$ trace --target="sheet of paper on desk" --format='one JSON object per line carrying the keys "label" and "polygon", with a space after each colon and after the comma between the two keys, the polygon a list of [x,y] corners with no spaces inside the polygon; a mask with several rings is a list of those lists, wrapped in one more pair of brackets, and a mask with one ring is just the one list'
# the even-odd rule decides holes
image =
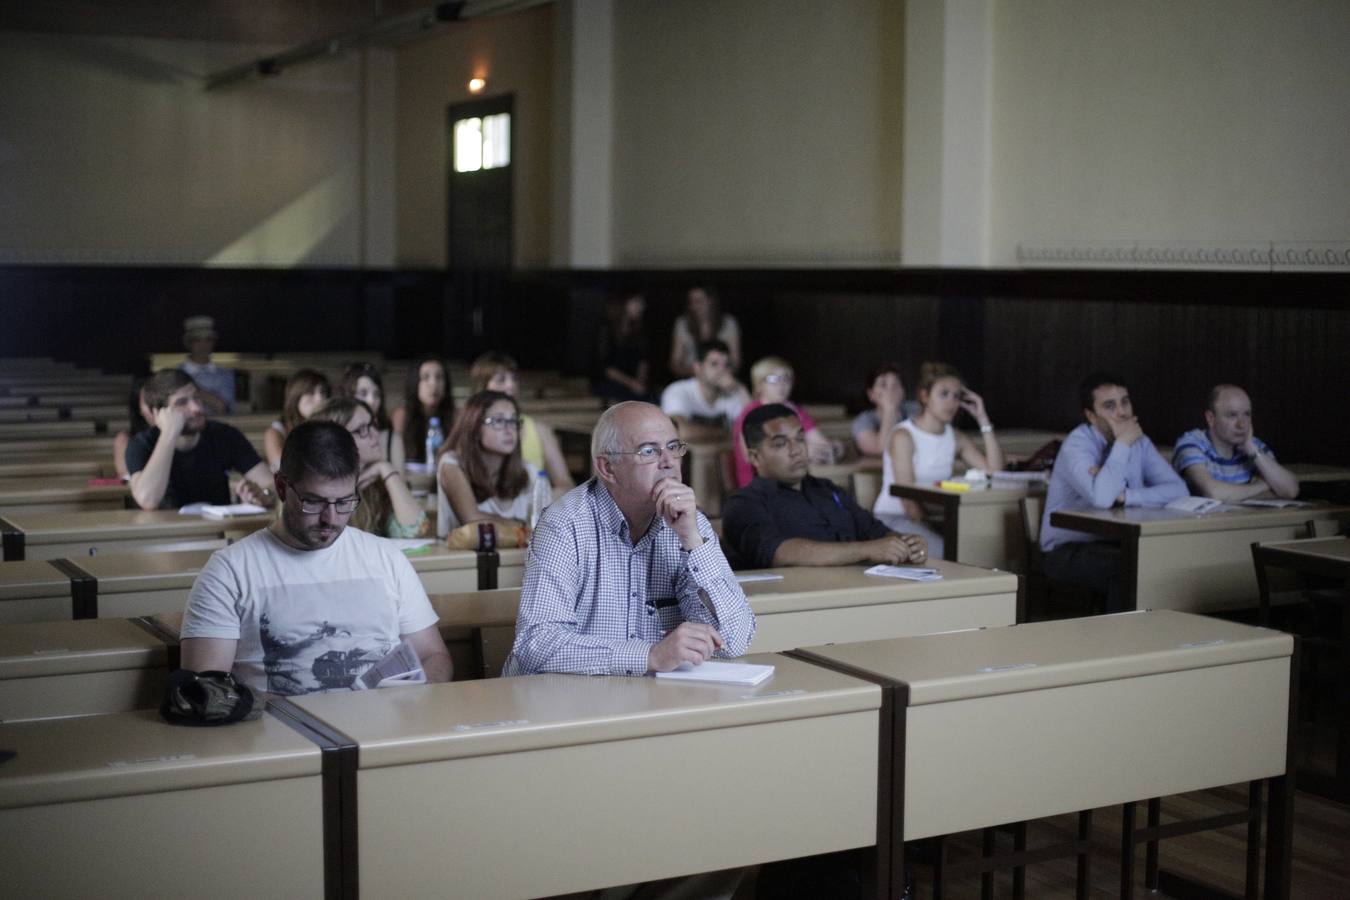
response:
{"label": "sheet of paper on desk", "polygon": [[1013,471],[1001,470],[993,473],[992,480],[996,482],[1024,482],[1028,483],[1043,482],[1048,483],[1050,473],[1045,471]]}
{"label": "sheet of paper on desk", "polygon": [[1195,496],[1187,496],[1169,502],[1165,508],[1171,510],[1198,514],[1202,514],[1218,510],[1223,504],[1218,500],[1210,498]]}
{"label": "sheet of paper on desk", "polygon": [[746,686],[758,685],[774,674],[775,666],[744,663],[718,662],[709,660],[695,666],[686,662],[670,672],[656,672],[656,679],[730,684]]}
{"label": "sheet of paper on desk", "polygon": [[1295,508],[1308,507],[1313,505],[1305,501],[1271,498],[1264,499],[1254,498],[1250,498],[1241,501],[1241,505],[1250,507],[1265,508]]}
{"label": "sheet of paper on desk", "polygon": [[430,546],[436,542],[432,539],[420,538],[412,538],[410,539],[389,539],[396,547],[405,553],[422,549]]}
{"label": "sheet of paper on desk", "polygon": [[179,509],[180,514],[189,515],[198,515],[206,518],[221,519],[237,516],[257,515],[268,511],[263,507],[252,504],[242,503],[226,505],[214,505],[203,503],[193,503]]}
{"label": "sheet of paper on desk", "polygon": [[924,582],[941,580],[942,576],[936,569],[919,567],[894,566],[879,564],[866,569],[864,574],[873,576],[897,578]]}
{"label": "sheet of paper on desk", "polygon": [[740,583],[768,582],[773,581],[783,580],[784,575],[775,573],[747,573],[735,575],[736,580]]}

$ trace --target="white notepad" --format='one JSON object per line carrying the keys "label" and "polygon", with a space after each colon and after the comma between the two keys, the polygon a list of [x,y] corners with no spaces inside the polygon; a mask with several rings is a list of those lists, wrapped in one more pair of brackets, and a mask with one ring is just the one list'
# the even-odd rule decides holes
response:
{"label": "white notepad", "polygon": [[235,516],[255,515],[264,513],[268,511],[263,507],[252,504],[241,503],[226,505],[214,505],[203,503],[193,503],[179,509],[180,514],[189,515],[197,515],[208,518],[217,519],[223,519]]}
{"label": "white notepad", "polygon": [[684,662],[676,669],[669,672],[656,672],[656,678],[670,680],[731,684],[745,686],[758,685],[773,675],[775,667],[770,665],[713,661],[706,661],[697,666]]}
{"label": "white notepad", "polygon": [[765,582],[783,580],[784,575],[775,573],[747,573],[745,574],[736,574],[735,576],[737,583],[748,583]]}
{"label": "white notepad", "polygon": [[936,569],[930,568],[903,566],[894,566],[879,564],[865,570],[864,574],[873,576],[886,577],[925,582],[942,580],[942,576]]}

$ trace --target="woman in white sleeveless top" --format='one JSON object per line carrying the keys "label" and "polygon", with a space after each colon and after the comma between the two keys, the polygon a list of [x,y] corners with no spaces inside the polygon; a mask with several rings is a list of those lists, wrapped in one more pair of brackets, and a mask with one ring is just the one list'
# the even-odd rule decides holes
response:
{"label": "woman in white sleeveless top", "polygon": [[[887,440],[883,458],[883,485],[872,510],[877,518],[894,531],[921,534],[929,544],[929,558],[943,558],[943,541],[941,535],[925,523],[925,512],[920,504],[890,495],[891,484],[911,484],[930,486],[952,477],[957,456],[968,466],[990,472],[1002,469],[1004,458],[981,397],[964,386],[956,369],[948,365],[929,362],[921,367],[917,393],[922,409],[919,415],[896,425]],[[982,434],[983,450],[965,434],[954,429],[951,423],[960,410],[965,410],[976,420]]]}
{"label": "woman in white sleeveless top", "polygon": [[485,520],[505,525],[524,525],[529,513],[530,478],[522,463],[519,436],[520,415],[515,400],[506,394],[493,391],[481,391],[467,400],[439,456],[437,467],[437,535],[442,538],[463,524]]}

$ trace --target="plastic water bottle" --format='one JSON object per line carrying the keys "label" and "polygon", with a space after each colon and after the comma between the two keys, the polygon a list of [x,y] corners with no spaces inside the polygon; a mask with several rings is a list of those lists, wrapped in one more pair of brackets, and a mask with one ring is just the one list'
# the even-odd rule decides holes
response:
{"label": "plastic water bottle", "polygon": [[444,440],[444,436],[439,417],[432,417],[429,422],[427,430],[425,449],[425,462],[428,472],[435,472],[435,457]]}
{"label": "plastic water bottle", "polygon": [[544,510],[552,502],[552,487],[547,471],[542,469],[537,472],[532,484],[529,505],[528,525],[532,532],[535,529]]}

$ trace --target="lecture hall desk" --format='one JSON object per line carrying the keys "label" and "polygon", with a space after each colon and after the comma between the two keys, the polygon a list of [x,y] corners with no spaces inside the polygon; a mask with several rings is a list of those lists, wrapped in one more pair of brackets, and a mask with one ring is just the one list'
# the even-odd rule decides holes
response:
{"label": "lecture hall desk", "polygon": [[[1143,840],[1133,827],[1134,802],[1236,783],[1272,779],[1267,836],[1267,897],[1288,897],[1293,786],[1285,779],[1293,759],[1289,752],[1292,637],[1279,632],[1173,611],[1131,613],[860,643],[811,647],[790,654],[884,686],[883,726],[892,736],[891,800],[893,880],[902,869],[904,842],[1017,823],[1124,803],[1129,852],[1122,854],[1122,887],[1133,882],[1134,847]],[[937,849],[935,898],[944,873],[956,872]],[[1091,842],[1081,841],[1067,853],[1086,861]],[[1255,878],[1255,847],[1248,847],[1249,878]],[[1090,834],[1090,819],[1080,815],[1080,838]],[[1080,892],[1088,874],[1080,867]],[[1150,825],[1158,816],[1150,803]],[[1246,813],[1259,818],[1259,805]]]}
{"label": "lecture hall desk", "polygon": [[[758,623],[751,647],[754,652],[779,652],[810,644],[905,636],[955,629],[1009,625],[1020,620],[1019,579],[1014,575],[938,561],[931,564],[945,576],[938,582],[920,582],[864,575],[862,567],[792,567],[736,573],[740,575],[778,574],[782,579],[741,583]],[[499,675],[513,644],[520,590],[510,589],[433,594],[431,599],[447,639],[474,644],[481,648],[483,672],[488,677]]]}
{"label": "lecture hall desk", "polygon": [[[139,616],[182,611],[194,580],[216,548],[152,551],[77,556],[67,559],[0,562],[0,623]],[[470,551],[451,551],[439,545],[409,557],[412,565],[429,594],[476,590],[486,573],[480,573],[477,553]],[[503,550],[497,555],[495,576],[500,586],[519,588],[523,570],[523,550]]]}
{"label": "lecture hall desk", "polygon": [[4,834],[5,893],[13,897],[197,897],[230,900],[245,896],[320,898],[325,896],[325,793],[321,744],[272,715],[222,728],[175,727],[161,721],[155,709],[105,715],[0,724],[0,746],[17,754],[0,766],[0,834]]}
{"label": "lecture hall desk", "polygon": [[111,454],[104,456],[79,455],[72,458],[62,456],[54,458],[50,455],[44,455],[25,460],[7,457],[0,453],[0,479],[31,479],[36,477],[81,478],[100,478],[114,476]]}
{"label": "lecture hall desk", "polygon": [[211,546],[223,546],[226,536],[247,534],[272,522],[272,513],[218,520],[182,515],[175,510],[130,510],[121,509],[66,513],[40,513],[9,515],[0,518],[5,560],[81,558],[103,554],[144,552],[150,549],[200,549]]}
{"label": "lecture hall desk", "polygon": [[964,492],[932,486],[897,484],[891,486],[891,495],[942,508],[943,515],[943,558],[972,565],[1026,572],[1025,536],[1020,517],[1019,501],[1030,495],[1045,495],[1044,482],[1020,482],[1000,481],[977,485]]}
{"label": "lecture hall desk", "polygon": [[[355,772],[355,803],[354,847],[343,847],[355,862],[363,896],[487,898],[534,897],[652,880],[874,845],[877,839],[879,705],[882,692],[876,685],[780,656],[750,656],[746,661],[776,665],[774,677],[756,687],[677,684],[646,678],[547,675],[450,683],[421,688],[297,697],[285,704],[349,739]],[[691,785],[715,784],[716,801],[694,801]],[[637,808],[662,810],[660,825],[638,823]]]}
{"label": "lecture hall desk", "polygon": [[98,714],[157,707],[163,698],[168,672],[179,667],[177,643],[152,625],[129,619],[101,619],[48,622],[0,626],[0,721]]}
{"label": "lecture hall desk", "polygon": [[1319,505],[1280,509],[1229,506],[1202,516],[1159,508],[1132,507],[1098,511],[1059,511],[1051,514],[1051,524],[1120,542],[1123,552],[1124,597],[1128,608],[1172,609],[1205,612],[1256,605],[1258,590],[1251,562],[1251,543],[1284,541],[1307,536],[1310,521],[1344,521],[1350,518],[1350,507]]}
{"label": "lecture hall desk", "polygon": [[1323,646],[1330,645],[1339,656],[1334,705],[1336,723],[1331,771],[1318,770],[1306,765],[1299,773],[1300,787],[1343,802],[1350,802],[1350,607],[1350,537],[1338,537],[1254,544],[1252,551],[1260,593],[1259,617],[1262,624],[1269,622],[1270,606],[1270,571],[1274,569],[1333,580],[1339,584],[1340,590],[1319,591],[1316,596],[1322,603],[1339,603],[1340,626],[1339,633],[1308,635],[1309,639]]}
{"label": "lecture hall desk", "polygon": [[24,478],[0,478],[0,517],[28,513],[50,513],[124,509],[131,492],[126,484],[104,485],[90,485],[86,476],[31,476]]}

